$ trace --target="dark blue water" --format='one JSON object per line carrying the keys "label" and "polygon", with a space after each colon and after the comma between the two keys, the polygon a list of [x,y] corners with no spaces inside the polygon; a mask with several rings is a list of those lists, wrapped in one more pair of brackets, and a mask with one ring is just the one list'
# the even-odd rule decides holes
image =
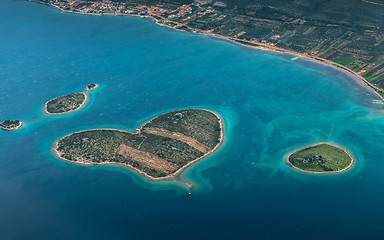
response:
{"label": "dark blue water", "polygon": [[[1,0],[0,8],[0,119],[16,118],[24,122],[26,126],[15,132],[0,132],[0,239],[344,239],[381,239],[384,220],[384,133],[383,106],[374,102],[378,97],[350,77],[331,68],[300,59],[292,60],[293,56],[273,54],[243,47],[207,37],[179,32],[155,25],[151,20],[132,17],[98,16],[85,16],[61,13],[55,9],[42,5],[16,0]],[[132,171],[119,167],[85,167],[63,162],[55,158],[50,151],[52,142],[71,132],[89,128],[106,127],[133,130],[149,118],[170,110],[191,107],[207,108],[220,114],[225,121],[225,142],[218,152],[187,170],[181,177],[197,186],[190,196],[181,182],[152,183]],[[286,154],[300,147],[323,141],[334,143],[344,147],[358,160],[352,170],[338,175],[314,176],[297,172],[287,167],[284,162]],[[102,87],[90,94],[90,101],[84,109],[64,116],[48,116],[43,113],[44,102],[55,97],[82,90],[88,83],[98,83]]]}

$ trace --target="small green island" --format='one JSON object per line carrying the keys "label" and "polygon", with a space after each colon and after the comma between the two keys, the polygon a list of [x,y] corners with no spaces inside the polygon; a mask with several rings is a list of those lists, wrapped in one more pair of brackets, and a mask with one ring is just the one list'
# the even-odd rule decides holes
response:
{"label": "small green island", "polygon": [[0,128],[4,130],[8,130],[9,131],[18,129],[22,127],[23,123],[21,121],[17,120],[6,120],[1,123],[0,124]]}
{"label": "small green island", "polygon": [[86,86],[86,91],[90,91],[95,89],[98,88],[98,85],[93,83]]}
{"label": "small green island", "polygon": [[45,111],[47,114],[54,115],[63,114],[71,112],[80,109],[85,103],[87,99],[87,95],[85,93],[81,92],[79,93],[74,93],[63,96],[58,97],[49,101],[45,104]]}
{"label": "small green island", "polygon": [[292,153],[287,157],[287,161],[289,165],[298,170],[309,173],[319,174],[332,173],[336,173],[344,171],[351,167],[354,163],[353,157],[345,150],[333,145],[325,143],[321,143],[316,145],[315,145],[301,149]]}
{"label": "small green island", "polygon": [[188,109],[169,112],[158,116],[146,123],[139,129],[137,133],[112,129],[103,129],[87,130],[70,134],[57,141],[54,146],[54,152],[61,159],[75,163],[96,165],[101,164],[117,164],[127,166],[135,170],[151,179],[156,180],[175,177],[184,169],[215,151],[219,146],[223,139],[223,126],[221,118],[216,114],[210,111],[201,109]]}

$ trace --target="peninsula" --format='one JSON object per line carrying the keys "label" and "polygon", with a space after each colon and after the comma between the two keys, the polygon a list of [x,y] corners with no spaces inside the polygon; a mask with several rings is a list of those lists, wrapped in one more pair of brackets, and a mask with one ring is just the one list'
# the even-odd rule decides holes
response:
{"label": "peninsula", "polygon": [[23,124],[21,121],[17,120],[5,120],[4,122],[0,123],[0,127],[1,129],[10,131],[11,130],[15,130],[21,128]]}
{"label": "peninsula", "polygon": [[47,114],[54,115],[63,114],[71,112],[80,109],[85,103],[87,99],[87,95],[85,93],[81,92],[82,93],[74,93],[58,97],[49,101],[45,104],[45,111]]}
{"label": "peninsula", "polygon": [[206,0],[147,0],[143,1],[133,0],[29,0],[53,6],[63,11],[82,14],[101,15],[105,14],[118,15],[130,15],[153,18],[159,24],[179,30],[202,34],[225,39],[256,48],[270,51],[285,52],[333,66],[353,74],[382,97],[384,96],[384,20],[384,5],[377,0],[366,1],[332,0],[324,2],[318,2],[310,0],[285,1],[275,0],[264,1],[260,0],[222,0],[218,1]]}
{"label": "peninsula", "polygon": [[352,156],[346,151],[336,146],[329,144],[325,143],[321,143],[312,146],[301,149],[292,153],[287,157],[287,161],[289,165],[296,169],[304,172],[317,174],[336,173],[344,171],[350,168],[354,164],[354,160]]}
{"label": "peninsula", "polygon": [[137,133],[112,129],[103,129],[87,130],[70,134],[57,141],[54,146],[54,152],[60,159],[74,163],[95,165],[102,164],[115,164],[127,166],[137,171],[150,179],[155,180],[173,178],[182,172],[184,169],[215,151],[219,147],[223,140],[223,124],[221,118],[213,112],[201,109],[188,109],[170,112],[160,115],[147,122],[139,129]]}

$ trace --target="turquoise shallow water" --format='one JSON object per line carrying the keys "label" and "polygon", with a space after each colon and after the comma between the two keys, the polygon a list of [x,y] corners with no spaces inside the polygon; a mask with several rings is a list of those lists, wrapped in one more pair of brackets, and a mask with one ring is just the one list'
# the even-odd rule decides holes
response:
{"label": "turquoise shallow water", "polygon": [[[12,132],[0,131],[0,239],[181,239],[256,239],[357,239],[378,239],[384,222],[383,165],[384,122],[382,105],[372,102],[378,98],[350,77],[329,67],[302,60],[291,60],[293,56],[263,52],[207,37],[174,31],[154,24],[151,20],[132,17],[98,16],[84,16],[61,13],[47,6],[16,0],[3,0],[0,4],[0,119],[15,118],[25,121],[25,128]],[[192,167],[181,176],[183,180],[193,182],[197,187],[191,194],[178,182],[151,183],[132,171],[120,167],[82,167],[63,162],[53,157],[49,149],[54,141],[71,132],[91,128],[106,127],[133,130],[155,115],[172,110],[191,107],[207,108],[220,114],[225,122],[225,142],[218,152]],[[296,172],[286,166],[284,160],[286,154],[300,147],[325,140],[345,147],[357,160],[357,165],[347,172],[330,176],[314,176]],[[94,82],[100,84],[101,88],[91,93],[89,104],[82,110],[63,116],[46,116],[42,107],[46,101],[60,95],[83,90],[86,85]]]}

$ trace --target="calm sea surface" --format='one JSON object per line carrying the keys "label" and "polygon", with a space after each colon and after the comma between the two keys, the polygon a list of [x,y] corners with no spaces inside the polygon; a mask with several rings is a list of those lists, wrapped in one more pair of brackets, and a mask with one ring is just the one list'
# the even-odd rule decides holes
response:
{"label": "calm sea surface", "polygon": [[[51,7],[18,0],[0,0],[0,119],[19,119],[26,124],[21,130],[10,132],[0,131],[0,239],[275,239],[382,239],[384,216],[384,106],[373,102],[378,98],[350,77],[331,68],[299,59],[293,60],[294,56],[269,53],[202,36],[179,32],[155,25],[151,20],[134,17],[87,16],[62,13]],[[68,133],[85,129],[103,127],[134,130],[151,117],[171,110],[192,107],[211,109],[221,115],[225,122],[225,142],[216,153],[189,169],[180,177],[197,185],[190,196],[181,182],[151,183],[136,173],[122,167],[90,167],[78,166],[58,160],[51,153],[51,144]],[[287,153],[301,147],[322,141],[338,144],[347,149],[358,161],[352,170],[338,175],[314,176],[297,172],[287,167],[283,161]],[[101,87],[90,94],[90,101],[84,109],[64,116],[48,116],[43,113],[44,102],[55,97],[82,90],[88,83],[98,83]]]}

